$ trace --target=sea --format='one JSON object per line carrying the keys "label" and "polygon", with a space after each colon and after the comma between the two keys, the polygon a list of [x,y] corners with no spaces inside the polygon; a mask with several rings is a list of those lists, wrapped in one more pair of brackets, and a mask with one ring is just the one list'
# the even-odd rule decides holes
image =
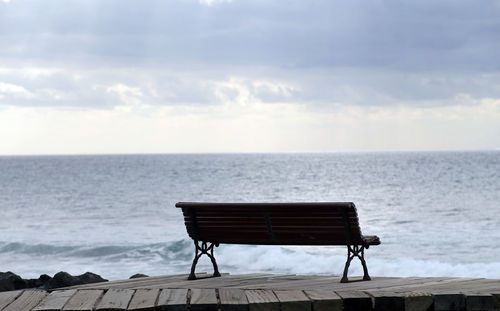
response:
{"label": "sea", "polygon": [[[438,276],[500,278],[500,151],[428,151],[422,152],[256,153],[232,154],[81,155],[59,156],[0,156],[0,272],[11,271],[27,279],[63,271],[76,275],[89,271],[111,280],[125,279],[138,272],[152,276],[188,273],[194,254],[194,243],[187,235],[181,211],[174,204],[179,201],[228,202],[355,202],[363,234],[380,236],[381,245],[371,247],[364,253],[371,276]],[[341,275],[346,258],[346,248],[338,246],[276,246],[220,245],[215,251],[220,271],[233,274],[258,273]],[[198,264],[197,271],[212,272],[210,261],[205,258]],[[349,275],[362,275],[361,265],[353,260]]]}

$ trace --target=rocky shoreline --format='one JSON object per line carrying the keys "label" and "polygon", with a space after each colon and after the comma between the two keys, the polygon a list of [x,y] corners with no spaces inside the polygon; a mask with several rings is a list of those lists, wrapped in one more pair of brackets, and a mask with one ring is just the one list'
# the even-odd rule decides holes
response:
{"label": "rocky shoreline", "polygon": [[[38,288],[48,290],[65,287],[79,285],[101,282],[107,282],[108,280],[101,277],[101,276],[91,272],[87,272],[81,275],[73,276],[66,272],[61,271],[57,273],[52,277],[43,273],[38,279],[24,279],[20,276],[12,272],[8,271],[9,272],[0,272],[0,292],[30,288]],[[147,275],[139,274],[135,274],[129,278],[147,277]]]}

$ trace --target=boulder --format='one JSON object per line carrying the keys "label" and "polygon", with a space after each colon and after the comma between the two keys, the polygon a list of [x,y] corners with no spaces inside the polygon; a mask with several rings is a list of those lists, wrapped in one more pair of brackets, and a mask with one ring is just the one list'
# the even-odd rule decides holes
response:
{"label": "boulder", "polygon": [[19,275],[12,273],[14,272],[7,271],[9,272],[0,272],[0,292],[3,291],[8,291],[20,289],[23,289],[27,287],[26,281],[22,279]]}
{"label": "boulder", "polygon": [[44,284],[44,288],[48,290],[58,288],[78,285],[109,281],[104,279],[100,276],[91,272],[87,272],[81,275],[77,276],[73,276],[66,272],[58,272],[53,278],[49,280]]}
{"label": "boulder", "polygon": [[150,276],[143,274],[135,274],[133,275],[128,279],[142,278],[147,277],[148,277]]}
{"label": "boulder", "polygon": [[24,280],[26,283],[26,288],[40,288],[44,286],[51,278],[51,277],[45,274],[43,274],[37,279],[24,279]]}
{"label": "boulder", "polygon": [[37,279],[24,279],[15,273],[8,271],[10,272],[0,272],[0,292],[29,288],[43,288],[48,290],[63,287],[109,281],[100,276],[91,272],[87,272],[78,276],[73,276],[65,272],[59,272],[52,278],[44,273]]}
{"label": "boulder", "polygon": [[95,274],[91,272],[87,272],[77,277],[78,278],[81,280],[82,284],[86,284],[102,282],[106,282],[108,281],[107,279],[103,279],[100,275]]}

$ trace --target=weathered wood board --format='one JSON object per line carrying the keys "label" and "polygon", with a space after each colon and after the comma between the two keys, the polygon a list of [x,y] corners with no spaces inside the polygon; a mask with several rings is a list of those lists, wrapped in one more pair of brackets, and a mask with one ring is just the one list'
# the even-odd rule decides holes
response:
{"label": "weathered wood board", "polygon": [[218,290],[221,309],[223,311],[249,311],[248,300],[245,294],[244,290],[239,289],[235,288],[220,288]]}
{"label": "weathered wood board", "polygon": [[83,289],[77,291],[69,300],[63,308],[64,311],[86,311],[93,310],[98,300],[103,296],[104,290],[93,290]]}
{"label": "weathered wood board", "polygon": [[187,299],[188,295],[188,288],[181,288],[179,289],[175,288],[173,289],[163,289],[160,293],[157,302],[156,306],[157,310],[162,311],[181,311],[185,310],[188,303]]}
{"label": "weathered wood board", "polygon": [[265,290],[254,289],[250,290],[245,290],[245,294],[248,300],[249,307],[249,311],[279,311],[280,309],[279,301],[274,292],[270,290]]}
{"label": "weathered wood board", "polygon": [[36,307],[45,297],[48,293],[46,291],[38,290],[24,290],[21,295],[17,297],[14,301],[4,308],[2,311],[29,311]]}
{"label": "weathered wood board", "polygon": [[305,295],[303,291],[299,290],[275,290],[274,292],[280,302],[280,311],[312,311],[312,303],[310,299]]}
{"label": "weathered wood board", "polygon": [[218,303],[215,289],[198,289],[190,289],[190,294],[189,305],[191,311],[217,311],[218,307]]}
{"label": "weathered wood board", "polygon": [[110,288],[105,294],[102,299],[98,304],[96,308],[97,311],[107,311],[126,310],[134,292],[134,290],[128,289],[118,289]]}
{"label": "weathered wood board", "polygon": [[352,310],[389,311],[468,310],[472,311],[485,310],[500,310],[500,280],[473,278],[391,278],[382,278],[374,277],[372,281],[362,282],[339,283],[340,278],[329,276],[310,276],[255,274],[224,276],[217,278],[204,278],[188,282],[185,275],[154,277],[94,284],[49,292],[42,290],[22,290],[0,293],[0,311],[80,311],[87,310],[112,311],[123,310],[150,311],[154,310],[167,311],[325,311]]}
{"label": "weathered wood board", "polygon": [[160,291],[157,287],[152,289],[137,289],[134,294],[132,299],[130,302],[127,310],[148,311],[154,311],[157,299]]}
{"label": "weathered wood board", "polygon": [[76,290],[64,290],[60,291],[55,291],[46,296],[32,311],[57,311],[61,310],[64,306],[76,292]]}
{"label": "weathered wood board", "polygon": [[305,294],[311,299],[314,311],[343,311],[343,305],[342,300],[340,296],[334,292],[330,290],[323,290],[319,289],[317,290],[305,290]]}
{"label": "weathered wood board", "polygon": [[370,296],[362,291],[338,291],[336,292],[342,299],[344,308],[342,310],[349,311],[372,311],[372,301]]}
{"label": "weathered wood board", "polygon": [[0,310],[1,310],[13,302],[17,297],[21,295],[23,291],[21,290],[16,290],[18,291],[14,291],[2,292],[0,294]]}

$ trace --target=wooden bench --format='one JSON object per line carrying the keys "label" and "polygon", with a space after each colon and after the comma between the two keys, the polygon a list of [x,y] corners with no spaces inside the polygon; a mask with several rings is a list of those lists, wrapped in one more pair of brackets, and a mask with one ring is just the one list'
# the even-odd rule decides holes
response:
{"label": "wooden bench", "polygon": [[196,279],[195,268],[200,257],[205,254],[210,258],[214,268],[214,276],[220,276],[213,252],[214,247],[222,243],[229,244],[278,245],[347,245],[347,258],[341,282],[348,282],[347,272],[351,261],[354,257],[358,257],[362,264],[364,272],[363,280],[370,280],[364,257],[364,250],[370,246],[381,244],[378,236],[363,236],[360,229],[357,212],[354,203],[348,202],[296,203],[212,203],[180,202],[175,205],[182,210],[188,235],[194,240],[195,248],[195,255],[188,279]]}

